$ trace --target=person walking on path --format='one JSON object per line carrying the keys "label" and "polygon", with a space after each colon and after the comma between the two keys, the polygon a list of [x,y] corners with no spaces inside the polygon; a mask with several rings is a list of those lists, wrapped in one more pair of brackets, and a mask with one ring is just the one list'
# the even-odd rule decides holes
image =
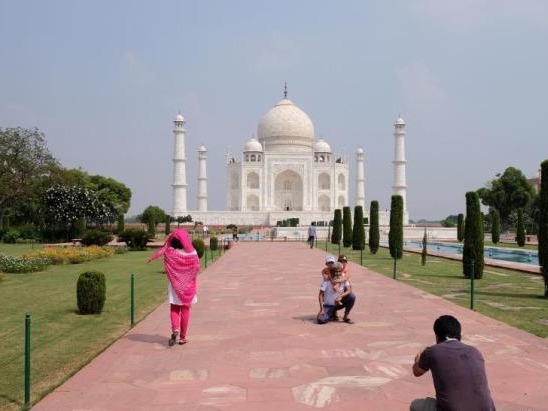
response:
{"label": "person walking on path", "polygon": [[308,238],[307,243],[309,243],[311,249],[312,247],[313,249],[316,236],[316,223],[314,222],[312,222],[308,228]]}
{"label": "person walking on path", "polygon": [[168,342],[169,346],[173,346],[176,342],[179,335],[179,344],[184,344],[187,342],[186,338],[190,313],[190,306],[197,301],[196,293],[197,291],[197,275],[200,269],[200,260],[187,232],[183,228],[179,228],[168,237],[162,247],[150,257],[149,262],[164,256],[164,266],[168,280],[168,293],[170,305],[171,336]]}
{"label": "person walking on path", "polygon": [[410,406],[410,411],[496,411],[489,389],[485,369],[484,360],[479,350],[461,342],[461,325],[457,319],[449,315],[443,315],[436,320],[433,327],[436,338],[436,344],[428,347],[416,355],[412,369],[414,376],[419,377],[431,369],[437,399],[430,398],[413,400]]}

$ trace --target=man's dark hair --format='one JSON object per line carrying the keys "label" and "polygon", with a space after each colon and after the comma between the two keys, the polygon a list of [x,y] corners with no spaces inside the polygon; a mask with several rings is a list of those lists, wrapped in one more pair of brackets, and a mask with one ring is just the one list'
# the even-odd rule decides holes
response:
{"label": "man's dark hair", "polygon": [[449,315],[443,315],[438,318],[434,323],[433,327],[436,337],[437,342],[442,342],[449,338],[453,338],[461,340],[461,325],[458,320],[454,317]]}
{"label": "man's dark hair", "polygon": [[183,246],[180,240],[179,239],[174,237],[174,238],[171,239],[171,243],[170,244],[172,248],[177,249],[183,249]]}

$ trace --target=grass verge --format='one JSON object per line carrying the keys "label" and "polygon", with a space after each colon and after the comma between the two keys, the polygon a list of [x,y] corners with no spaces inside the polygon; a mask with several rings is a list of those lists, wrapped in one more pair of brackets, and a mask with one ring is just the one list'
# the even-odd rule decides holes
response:
{"label": "grass verge", "polygon": [[[0,411],[12,411],[22,409],[24,399],[24,331],[25,313],[31,313],[31,405],[65,381],[130,329],[130,272],[135,274],[135,321],[140,321],[166,299],[166,279],[160,262],[146,263],[153,251],[142,251],[123,254],[75,265],[50,266],[47,271],[23,274],[6,274],[0,284],[0,368]],[[99,315],[78,315],[76,304],[76,284],[79,274],[88,270],[102,271],[106,275],[107,295],[103,312]],[[0,252],[10,255],[21,255],[31,250],[31,245],[4,245],[0,246]],[[219,253],[208,252],[208,265],[219,257]],[[202,256],[202,268],[206,259]],[[166,329],[170,328],[166,321]]]}
{"label": "grass verge", "polygon": [[[505,269],[485,266],[483,278],[474,282],[474,307],[475,311],[541,337],[548,337],[548,299],[543,298],[544,286],[542,276]],[[421,255],[405,252],[403,258],[397,261],[396,270],[397,281],[401,281],[432,294],[442,297],[466,308],[470,308],[470,280],[463,277],[461,262],[428,256],[425,267],[421,265]],[[390,257],[388,249],[380,248],[376,255],[371,254],[367,249],[363,251],[363,265],[367,268],[391,278],[393,277],[394,260]],[[341,248],[341,253],[345,254],[350,260],[360,264],[360,252],[346,248]],[[328,243],[327,252],[335,255],[339,254],[339,247]],[[325,250],[325,242],[319,246]]]}

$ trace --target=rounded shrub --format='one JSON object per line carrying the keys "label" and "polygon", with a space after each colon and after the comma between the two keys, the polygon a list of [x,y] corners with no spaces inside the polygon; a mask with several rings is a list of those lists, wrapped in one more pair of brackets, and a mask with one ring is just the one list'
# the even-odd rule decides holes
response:
{"label": "rounded shrub", "polygon": [[214,236],[210,238],[210,247],[211,251],[215,251],[218,250],[218,238]]}
{"label": "rounded shrub", "polygon": [[77,282],[77,303],[78,309],[81,314],[94,314],[101,313],[106,299],[106,283],[105,276],[102,272],[94,271],[81,273]]}
{"label": "rounded shrub", "polygon": [[118,242],[125,242],[127,246],[130,250],[145,250],[150,237],[148,233],[144,230],[135,228],[127,229],[118,235]]}
{"label": "rounded shrub", "polygon": [[82,244],[87,246],[94,245],[102,246],[107,244],[114,238],[110,232],[99,230],[88,230],[84,232],[81,241]]}
{"label": "rounded shrub", "polygon": [[15,244],[18,238],[19,239],[20,237],[20,233],[18,230],[14,229],[9,229],[3,236],[3,242],[9,244]]}
{"label": "rounded shrub", "polygon": [[203,240],[198,238],[195,239],[191,241],[197,253],[199,258],[200,258],[204,255],[205,249],[205,244]]}

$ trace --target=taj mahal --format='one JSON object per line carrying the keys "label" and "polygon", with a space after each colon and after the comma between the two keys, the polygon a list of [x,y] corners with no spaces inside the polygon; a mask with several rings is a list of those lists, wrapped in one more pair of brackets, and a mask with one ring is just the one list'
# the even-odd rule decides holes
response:
{"label": "taj mahal", "polygon": [[[335,155],[331,145],[322,138],[316,138],[313,124],[308,115],[288,98],[286,88],[282,99],[263,115],[258,124],[257,138],[251,138],[244,145],[240,156],[229,151],[226,155],[227,185],[226,190],[226,211],[208,211],[207,149],[203,145],[198,148],[198,181],[197,190],[198,210],[187,210],[186,154],[185,149],[185,118],[180,114],[174,119],[173,182],[173,207],[171,213],[173,217],[191,215],[193,219],[211,225],[276,225],[277,221],[298,217],[301,225],[307,225],[315,221],[332,221],[334,210],[349,206],[353,212],[356,205],[362,206],[366,217],[370,214],[365,203],[365,193],[364,150],[359,146],[355,153],[355,182],[349,182],[349,163],[345,155]],[[393,194],[401,195],[404,200],[404,225],[409,221],[406,200],[405,122],[399,115],[394,124]],[[379,212],[379,225],[389,225],[389,211]],[[351,187],[355,190],[355,204],[349,204],[349,191]]]}

